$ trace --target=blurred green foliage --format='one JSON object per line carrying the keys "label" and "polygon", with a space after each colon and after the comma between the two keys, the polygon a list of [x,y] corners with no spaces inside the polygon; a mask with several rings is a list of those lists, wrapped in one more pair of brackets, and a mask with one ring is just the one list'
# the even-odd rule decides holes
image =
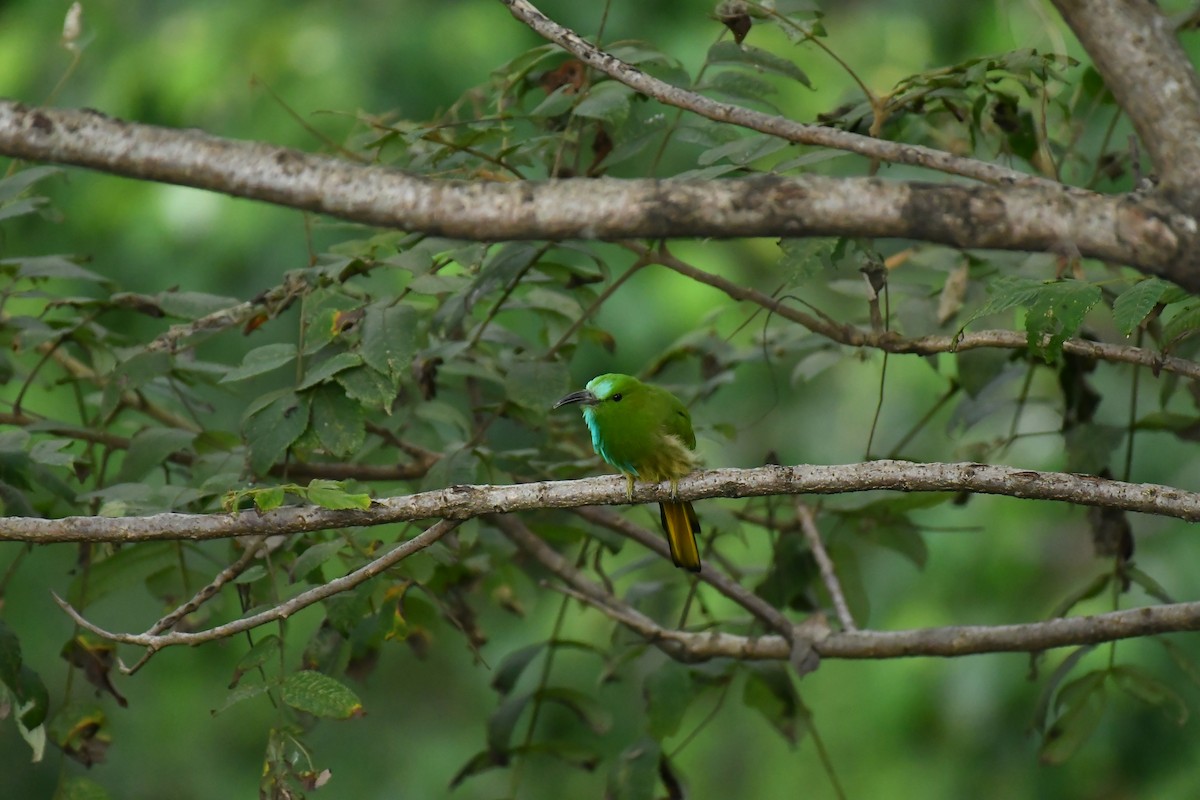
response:
{"label": "blurred green foliage", "polygon": [[[0,430],[0,470],[8,513],[48,515],[218,509],[223,500],[268,509],[294,499],[353,508],[366,496],[471,482],[563,477],[597,470],[574,415],[546,416],[551,400],[601,371],[639,372],[674,387],[689,401],[709,466],[845,462],[888,453],[917,460],[991,460],[1045,469],[1121,467],[1132,426],[1131,479],[1185,486],[1198,465],[1188,439],[1196,408],[1175,376],[1144,377],[1131,415],[1129,367],[1081,364],[1062,355],[1062,341],[1084,331],[1122,342],[1163,302],[1165,328],[1144,333],[1193,354],[1194,302],[1166,285],[1092,263],[1079,266],[1086,280],[1055,282],[1053,257],[963,254],[890,242],[677,242],[671,252],[706,271],[868,327],[860,266],[891,260],[889,322],[907,336],[992,326],[1030,331],[1030,350],[890,357],[872,452],[867,453],[884,364],[879,352],[837,346],[657,265],[630,272],[633,256],[615,245],[467,244],[372,231],[184,188],[131,182],[78,171],[49,171],[14,201],[45,202],[2,221],[0,245],[10,350],[65,338],[111,380],[107,389],[59,376],[29,381],[30,363],[5,354],[4,406],[57,420],[116,411],[131,388],[203,424],[172,429],[116,418],[129,449],[102,455],[50,431]],[[54,751],[34,766],[14,724],[0,723],[0,771],[14,797],[85,796],[91,779],[115,796],[246,796],[264,773],[289,773],[336,797],[444,796],[456,775],[455,796],[651,796],[661,751],[693,797],[833,797],[806,727],[817,727],[849,796],[1176,797],[1192,786],[1196,746],[1178,724],[1197,699],[1189,643],[1138,642],[1084,653],[1056,674],[1063,657],[1007,655],[945,661],[829,662],[796,685],[779,668],[675,664],[573,604],[551,646],[562,600],[520,567],[493,528],[474,521],[400,570],[263,633],[193,650],[168,649],[113,691],[85,683],[89,663],[103,675],[113,653],[77,639],[46,590],[54,587],[107,628],[138,630],[198,587],[232,557],[228,543],[96,549],[2,545],[4,641],[20,641],[20,663],[46,684],[52,715],[97,726],[50,731],[52,742],[104,755],[88,772]],[[425,174],[486,179],[574,174],[722,176],[762,170],[863,174],[866,164],[791,147],[651,105],[608,81],[584,88],[543,82],[563,60],[493,2],[117,4],[86,6],[80,59],[56,45],[66,4],[21,0],[0,6],[0,92],[27,102],[92,107],[116,117],[322,151],[344,149]],[[853,76],[787,26],[758,25],[736,52],[708,2],[614,3],[603,18],[605,43],[648,71],[735,101],[861,132],[872,120],[858,82],[892,101],[882,132],[1112,191],[1133,186],[1127,130],[1068,34],[1040,6],[850,2],[825,9],[822,43],[855,71]],[[1085,613],[1112,609],[1113,559],[1097,559],[1083,510],[979,496],[964,504],[849,495],[825,499],[821,521],[859,621],[881,629],[1039,620],[1075,594]],[[771,537],[737,513],[783,518],[789,501],[706,501],[700,513],[721,552],[765,598],[799,611],[826,604],[798,537]],[[277,552],[274,573],[251,567],[231,594],[188,621],[203,627],[341,573],[414,530],[391,527],[302,536]],[[1198,594],[1181,522],[1136,518],[1139,567],[1124,605]],[[298,287],[272,318],[196,343],[193,359],[138,350],[167,327],[286,284]],[[401,483],[314,484],[267,474],[286,459],[395,464],[397,438],[443,456]],[[608,562],[652,616],[677,618],[689,586],[681,574],[620,543]],[[537,530],[570,555],[587,539],[576,518],[545,514]],[[597,30],[604,6],[556,1],[543,10],[586,34]],[[935,318],[948,273],[966,274],[961,315]],[[578,329],[573,324],[619,282],[615,295]],[[540,706],[537,736],[525,736],[533,705]],[[282,681],[273,707],[264,675]],[[653,527],[650,511],[631,509],[630,518]],[[549,683],[536,679],[553,646]]]}

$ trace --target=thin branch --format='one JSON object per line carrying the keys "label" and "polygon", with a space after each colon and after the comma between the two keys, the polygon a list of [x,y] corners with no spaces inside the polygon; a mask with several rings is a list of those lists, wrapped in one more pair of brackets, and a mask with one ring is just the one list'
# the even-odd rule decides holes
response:
{"label": "thin branch", "polygon": [[817,563],[822,580],[830,596],[843,631],[849,632],[858,630],[837,577],[833,562],[823,544],[812,510],[798,499],[795,504],[797,516],[809,547]]}
{"label": "thin branch", "polygon": [[[996,626],[957,626],[897,631],[845,631],[812,640],[811,646],[821,658],[858,659],[883,659],[924,656],[954,657],[996,652],[1029,652],[1167,633],[1200,630],[1200,602],[1154,606],[1090,616],[1063,618],[1033,623]],[[749,660],[786,660],[792,657],[793,645],[782,636],[748,637],[716,631],[696,633],[667,629],[613,597],[597,585],[588,581],[560,555],[512,517],[496,517],[493,521],[509,539],[568,584],[567,592],[601,611],[678,660],[695,661],[721,657]]]}
{"label": "thin branch", "polygon": [[[891,331],[872,331],[814,316],[752,288],[697,268],[663,249],[658,249],[653,262],[698,282],[715,288],[736,300],[754,303],[833,341],[850,346],[875,348],[890,353],[925,355],[985,348],[1026,350],[1029,338],[1023,332],[1004,330],[989,330],[951,335],[931,335],[909,338]],[[1139,347],[1112,344],[1072,338],[1063,342],[1064,352],[1101,361],[1149,366],[1155,373],[1169,372],[1200,380],[1200,363]],[[640,245],[629,247],[636,252],[650,249]]]}
{"label": "thin branch", "polygon": [[460,524],[459,520],[444,519],[436,523],[417,536],[402,543],[360,568],[340,578],[325,583],[266,610],[207,630],[192,632],[176,631],[158,634],[145,633],[137,634],[110,632],[90,622],[67,602],[54,593],[54,600],[77,624],[96,635],[117,642],[145,647],[153,651],[176,645],[195,645],[228,637],[274,621],[286,619],[297,612],[327,598],[355,587],[384,571],[405,558],[432,545]]}
{"label": "thin branch", "polygon": [[1083,255],[1143,268],[1192,289],[1200,289],[1200,231],[1193,218],[1152,197],[1111,197],[1046,185],[968,186],[805,175],[787,178],[769,175],[718,181],[579,179],[526,182],[442,181],[263,144],[223,139],[193,130],[175,130],[111,119],[97,112],[29,107],[0,100],[0,154],[32,160],[81,166],[139,179],[191,186],[373,225],[477,241],[782,236],[863,236],[908,238],[963,247],[1044,252],[1069,245]]}
{"label": "thin branch", "polygon": [[[624,477],[607,476],[576,480],[537,482],[514,485],[458,485],[426,492],[374,500],[368,509],[333,510],[308,506],[286,507],[263,513],[251,510],[234,513],[194,514],[167,513],[138,517],[0,518],[0,541],[51,542],[116,542],[217,539],[250,534],[282,535],[318,530],[439,518],[461,520],[488,514],[539,509],[658,502],[673,499],[668,484],[636,484],[631,500],[626,494]],[[805,465],[698,471],[678,481],[679,500],[801,494],[830,494],[871,490],[920,491],[965,491],[1122,509],[1200,522],[1200,494],[1163,485],[1129,483],[1089,476],[974,463],[917,463],[890,459],[863,463],[831,466]]]}
{"label": "thin branch", "polygon": [[879,161],[914,165],[995,184],[1026,184],[1059,187],[1049,181],[994,164],[957,156],[928,147],[891,142],[823,126],[809,125],[715,100],[655,78],[601,50],[571,30],[551,20],[527,0],[502,0],[513,16],[544,38],[555,43],[585,63],[643,94],[665,104],[680,108],[718,122],[729,123],[801,144],[828,147],[856,153]]}

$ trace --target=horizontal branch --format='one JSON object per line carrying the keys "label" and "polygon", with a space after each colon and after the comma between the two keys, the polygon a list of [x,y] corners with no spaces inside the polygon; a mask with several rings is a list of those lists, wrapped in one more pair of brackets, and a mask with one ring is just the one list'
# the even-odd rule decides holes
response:
{"label": "horizontal branch", "polygon": [[440,181],[265,144],[224,139],[199,132],[128,123],[89,111],[29,107],[0,100],[0,154],[37,161],[81,166],[134,178],[191,186],[378,226],[478,241],[783,236],[850,236],[897,237],[963,247],[1029,251],[1066,251],[1139,267],[1200,291],[1200,273],[1191,269],[1200,259],[1196,221],[1151,198],[1114,197],[1044,186],[968,186],[807,175],[790,178],[768,175],[722,181],[579,179],[533,182]]}
{"label": "horizontal branch", "polygon": [[[215,539],[252,534],[279,535],[338,528],[441,518],[460,520],[493,513],[628,503],[624,479],[616,475],[575,480],[506,485],[462,485],[373,501],[370,509],[333,510],[307,506],[287,507],[268,512],[196,514],[165,513],[141,517],[0,518],[0,541],[46,542],[118,542]],[[849,465],[766,466],[752,469],[721,469],[696,472],[678,482],[678,498],[686,500],[801,494],[829,494],[872,490],[923,491],[965,491],[1122,509],[1200,522],[1200,494],[1162,485],[1129,483],[1090,476],[970,463],[950,464],[881,460]],[[665,484],[637,484],[632,499],[636,504],[670,499],[670,488]]]}
{"label": "horizontal branch", "polygon": [[[894,631],[865,630],[833,633],[811,644],[822,659],[886,659],[904,657],[954,657],[1001,652],[1036,652],[1061,647],[1078,646],[1152,635],[1200,630],[1200,601],[1176,604],[1152,606],[1088,616],[1061,618],[1035,623],[989,626],[955,626]],[[673,632],[672,637],[695,659],[723,657],[763,660],[783,660],[789,658],[792,646],[781,636],[743,637],[725,633],[714,634]]]}
{"label": "horizontal branch", "polygon": [[[909,338],[891,330],[869,330],[808,313],[791,305],[784,299],[768,295],[756,289],[695,267],[676,257],[663,247],[653,253],[643,245],[625,244],[628,249],[692,280],[715,288],[735,300],[753,303],[830,340],[850,346],[875,348],[889,353],[927,355],[990,348],[1027,350],[1030,342],[1026,333],[1008,330],[990,330],[963,332],[957,335],[934,334]],[[1141,347],[1100,342],[1077,338],[1068,338],[1062,342],[1063,353],[1113,363],[1126,363],[1149,367],[1154,373],[1169,372],[1200,380],[1200,363]]]}
{"label": "horizontal branch", "polygon": [[[1200,630],[1200,602],[1152,606],[1091,616],[1060,618],[1034,623],[991,626],[955,626],[895,631],[858,630],[829,633],[827,626],[802,623],[791,627],[787,635],[744,636],[721,631],[693,632],[665,628],[583,576],[570,563],[514,518],[496,517],[493,521],[507,537],[570,586],[568,593],[585,602],[679,660],[690,662],[722,657],[749,660],[795,660],[807,645],[821,658],[870,659],[927,656],[954,657],[996,652],[1036,652],[1059,647],[1076,646],[1157,634]],[[801,674],[816,667],[815,660],[807,659],[797,666]],[[806,635],[810,641],[798,641]]]}

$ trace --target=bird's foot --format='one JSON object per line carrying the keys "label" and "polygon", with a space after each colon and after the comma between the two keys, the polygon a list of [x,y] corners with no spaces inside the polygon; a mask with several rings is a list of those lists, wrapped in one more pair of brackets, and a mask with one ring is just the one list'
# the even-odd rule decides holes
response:
{"label": "bird's foot", "polygon": [[634,476],[630,475],[626,475],[626,479],[627,483],[626,490],[627,500],[632,501],[635,482]]}

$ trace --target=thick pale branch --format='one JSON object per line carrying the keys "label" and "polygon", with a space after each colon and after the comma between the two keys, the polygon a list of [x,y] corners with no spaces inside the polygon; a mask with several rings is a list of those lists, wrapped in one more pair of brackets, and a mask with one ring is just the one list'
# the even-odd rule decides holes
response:
{"label": "thick pale branch", "polygon": [[1154,0],[1053,0],[1055,4],[1090,56],[1120,106],[1127,112],[1159,176],[1161,189],[1175,202],[1194,213],[1200,212],[1200,183],[1195,179],[1200,172],[1200,82],[1192,63],[1178,41],[1173,25]]}
{"label": "thick pale branch", "polygon": [[1138,266],[1200,290],[1200,277],[1185,270],[1200,250],[1190,246],[1198,231],[1194,219],[1143,201],[1040,186],[966,186],[804,176],[789,178],[768,175],[720,181],[580,179],[518,183],[441,181],[264,144],[223,139],[202,133],[127,123],[95,112],[27,107],[15,102],[0,102],[0,154],[38,161],[77,165],[134,178],[187,185],[374,225],[473,240],[594,239],[839,235],[906,238],[965,247],[1033,251],[1069,249],[1087,256]]}
{"label": "thick pale branch", "polygon": [[[252,510],[230,514],[159,514],[141,517],[0,518],[0,541],[49,542],[120,542],[223,538],[251,534],[277,535],[353,526],[365,526],[438,518],[460,520],[492,513],[628,503],[623,477],[610,476],[568,481],[542,482],[514,485],[461,485],[417,494],[381,499],[365,510],[331,510],[309,506],[284,508],[261,514]],[[684,500],[793,494],[826,494],[872,490],[921,491],[965,491],[1123,509],[1195,521],[1200,520],[1200,494],[1158,484],[1134,484],[1082,475],[1019,469],[1012,467],[969,463],[947,464],[882,460],[864,463],[833,466],[805,465],[699,471],[679,481],[678,497]],[[670,487],[664,484],[637,484],[632,500],[639,503],[670,500]]]}

